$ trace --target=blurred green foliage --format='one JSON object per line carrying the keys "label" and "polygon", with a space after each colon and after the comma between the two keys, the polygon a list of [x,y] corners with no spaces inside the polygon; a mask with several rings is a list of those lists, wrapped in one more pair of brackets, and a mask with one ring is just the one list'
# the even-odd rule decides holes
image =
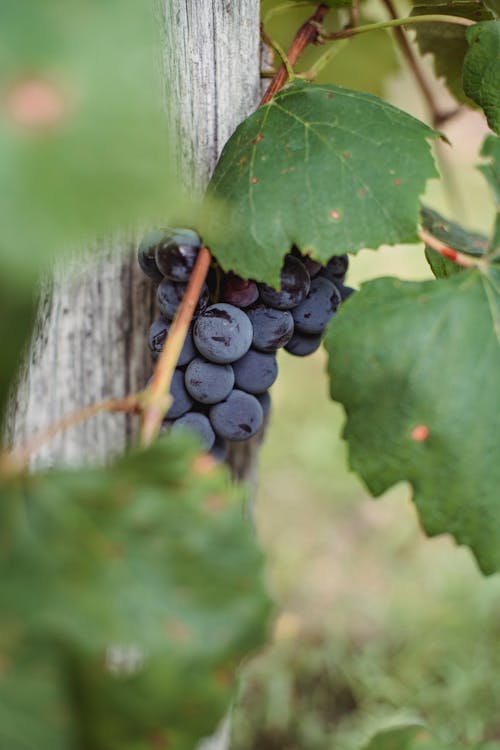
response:
{"label": "blurred green foliage", "polygon": [[0,747],[10,750],[42,750],[83,747],[93,750],[140,750],[153,747],[155,736],[174,750],[190,750],[198,739],[214,730],[232,696],[235,665],[247,652],[264,641],[270,604],[261,579],[263,557],[241,509],[241,492],[230,485],[225,470],[197,468],[198,448],[192,440],[171,437],[161,439],[146,450],[129,454],[109,467],[0,478],[1,543],[0,548],[0,651],[5,655],[0,677]]}
{"label": "blurred green foliage", "polygon": [[162,111],[159,56],[153,13],[145,12],[144,5],[133,0],[92,0],[84,3],[79,0],[21,0],[16,3],[3,3],[0,8],[0,216],[1,227],[0,262],[3,272],[30,274],[40,269],[49,257],[94,239],[98,234],[165,216],[168,200],[169,171],[167,135]]}

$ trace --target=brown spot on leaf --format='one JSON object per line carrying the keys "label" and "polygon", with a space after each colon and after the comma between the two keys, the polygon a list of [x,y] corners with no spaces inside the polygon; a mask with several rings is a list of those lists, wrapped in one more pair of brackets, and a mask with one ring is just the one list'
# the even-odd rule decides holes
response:
{"label": "brown spot on leaf", "polygon": [[193,641],[193,634],[186,624],[180,619],[171,617],[167,620],[165,629],[169,639],[178,644],[186,644]]}
{"label": "brown spot on leaf", "polygon": [[366,189],[363,187],[359,189],[358,193],[360,197],[364,197],[366,194]]}
{"label": "brown spot on leaf", "polygon": [[262,133],[259,133],[251,142],[252,145],[256,145],[257,144],[262,140],[263,140],[264,136]]}
{"label": "brown spot on leaf", "polygon": [[344,159],[345,158],[349,158],[351,155],[349,151],[344,151],[342,155]]}
{"label": "brown spot on leaf", "polygon": [[338,220],[340,219],[340,215],[339,211],[335,210],[331,210],[329,216],[330,214],[330,217],[336,220]]}
{"label": "brown spot on leaf", "polygon": [[401,180],[398,178],[397,177],[394,181],[394,183],[397,187],[398,186],[401,184]]}
{"label": "brown spot on leaf", "polygon": [[5,102],[6,111],[12,120],[18,125],[28,128],[33,131],[40,131],[49,129],[60,123],[68,113],[68,101],[62,92],[54,83],[41,79],[33,78],[17,82],[7,94]]}
{"label": "brown spot on leaf", "polygon": [[334,95],[333,94],[332,92],[328,92],[327,94],[327,98],[332,99]]}
{"label": "brown spot on leaf", "polygon": [[258,178],[254,176],[255,177],[252,177],[251,181],[253,184],[257,184],[258,182]]}
{"label": "brown spot on leaf", "polygon": [[411,438],[416,442],[425,442],[429,435],[429,428],[425,425],[422,424],[415,426],[411,432]]}

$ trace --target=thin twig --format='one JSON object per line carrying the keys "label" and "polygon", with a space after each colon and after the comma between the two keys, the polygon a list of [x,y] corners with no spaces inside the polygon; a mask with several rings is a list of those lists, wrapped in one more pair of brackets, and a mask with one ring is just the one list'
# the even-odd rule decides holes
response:
{"label": "thin twig", "polygon": [[120,399],[110,399],[82,408],[64,417],[38,433],[25,443],[0,456],[0,473],[16,473],[25,467],[34,453],[60,433],[100,413],[107,412],[115,412],[138,413],[140,409],[138,395],[132,394]]}
{"label": "thin twig", "polygon": [[451,248],[426,230],[421,228],[419,231],[419,238],[429,247],[458,265],[468,268],[474,267],[478,267],[484,264],[484,261],[470,256],[466,254]]}
{"label": "thin twig", "polygon": [[[320,3],[311,17],[300,27],[288,52],[287,56],[290,66],[293,68],[304,50],[309,44],[313,44],[317,42],[320,36],[320,26],[329,10],[327,5]],[[288,74],[287,67],[282,63],[260,102],[260,106],[270,101],[273,97],[286,83],[288,79]]]}
{"label": "thin twig", "polygon": [[[451,111],[447,112],[441,112],[433,92],[427,81],[425,76],[403,28],[396,26],[393,31],[400,50],[407,62],[426,102],[431,114],[432,122],[434,127],[438,127],[455,115],[460,111],[460,107],[455,108]],[[398,18],[395,8],[393,4],[392,0],[381,0],[393,21]]]}
{"label": "thin twig", "polygon": [[[277,41],[272,39],[267,33],[264,28],[263,24],[261,24],[261,39],[263,43],[269,47],[276,53],[277,53],[286,68],[288,76],[288,79],[293,79],[294,75],[294,71],[289,59],[287,55],[281,46]],[[274,77],[275,73],[272,73],[270,77]]]}
{"label": "thin twig", "polygon": [[141,431],[141,444],[145,447],[153,441],[159,432],[162,420],[171,402],[171,397],[169,393],[171,381],[195,311],[211,262],[211,255],[208,247],[202,247],[199,253],[184,295],[167,337],[166,341],[156,366],[151,383],[142,394],[143,416]]}
{"label": "thin twig", "polygon": [[378,22],[355,27],[349,27],[338,31],[320,35],[323,41],[329,41],[351,37],[362,33],[401,26],[408,26],[431,22],[452,24],[464,26],[472,26],[475,22],[469,19],[457,16],[441,14],[427,14],[393,19],[388,21]]}

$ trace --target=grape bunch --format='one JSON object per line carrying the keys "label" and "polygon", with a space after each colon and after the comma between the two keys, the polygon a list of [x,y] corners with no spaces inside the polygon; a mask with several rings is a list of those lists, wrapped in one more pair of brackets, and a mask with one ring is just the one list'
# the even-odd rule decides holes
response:
{"label": "grape bunch", "polygon": [[[280,347],[295,356],[306,356],[318,349],[327,324],[342,303],[354,290],[344,284],[348,263],[347,255],[333,256],[324,267],[293,247],[283,262],[279,290],[253,280],[245,280],[232,273],[224,273],[214,259],[201,293],[171,384],[172,403],[164,419],[164,427],[174,432],[180,429],[190,429],[198,435],[205,449],[220,458],[224,458],[226,441],[243,441],[258,433],[270,408],[269,390],[278,375],[276,352]],[[138,250],[138,261],[143,272],[157,284],[159,316],[149,329],[148,344],[154,361],[160,355],[174,317],[183,297],[201,245],[198,233],[188,229],[151,231],[142,241]]]}

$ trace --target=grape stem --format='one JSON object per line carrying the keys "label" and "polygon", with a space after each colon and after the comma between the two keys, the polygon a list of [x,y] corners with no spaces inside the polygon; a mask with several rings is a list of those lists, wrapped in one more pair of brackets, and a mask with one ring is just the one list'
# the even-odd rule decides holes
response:
{"label": "grape stem", "polygon": [[174,319],[156,366],[151,383],[140,395],[142,418],[140,441],[143,447],[148,446],[158,435],[163,418],[171,403],[171,398],[169,394],[171,381],[195,311],[211,262],[211,255],[208,247],[201,247],[195,265],[182,300]]}
{"label": "grape stem", "polygon": [[109,399],[80,409],[62,418],[45,429],[40,431],[22,445],[0,455],[0,473],[14,474],[23,470],[33,454],[60,433],[100,413],[107,412],[118,412],[134,414],[139,413],[140,407],[139,394],[131,394],[121,399]]}
{"label": "grape stem", "polygon": [[290,48],[286,56],[289,65],[281,64],[271,82],[260,103],[261,106],[269,102],[278,91],[286,84],[289,79],[289,70],[292,70],[302,53],[308,45],[316,43],[320,37],[321,24],[330,8],[323,3],[320,3],[312,15],[298,30]]}
{"label": "grape stem", "polygon": [[483,261],[451,248],[428,232],[422,228],[419,231],[419,237],[424,243],[424,244],[450,260],[463,267],[469,268],[483,266]]}

